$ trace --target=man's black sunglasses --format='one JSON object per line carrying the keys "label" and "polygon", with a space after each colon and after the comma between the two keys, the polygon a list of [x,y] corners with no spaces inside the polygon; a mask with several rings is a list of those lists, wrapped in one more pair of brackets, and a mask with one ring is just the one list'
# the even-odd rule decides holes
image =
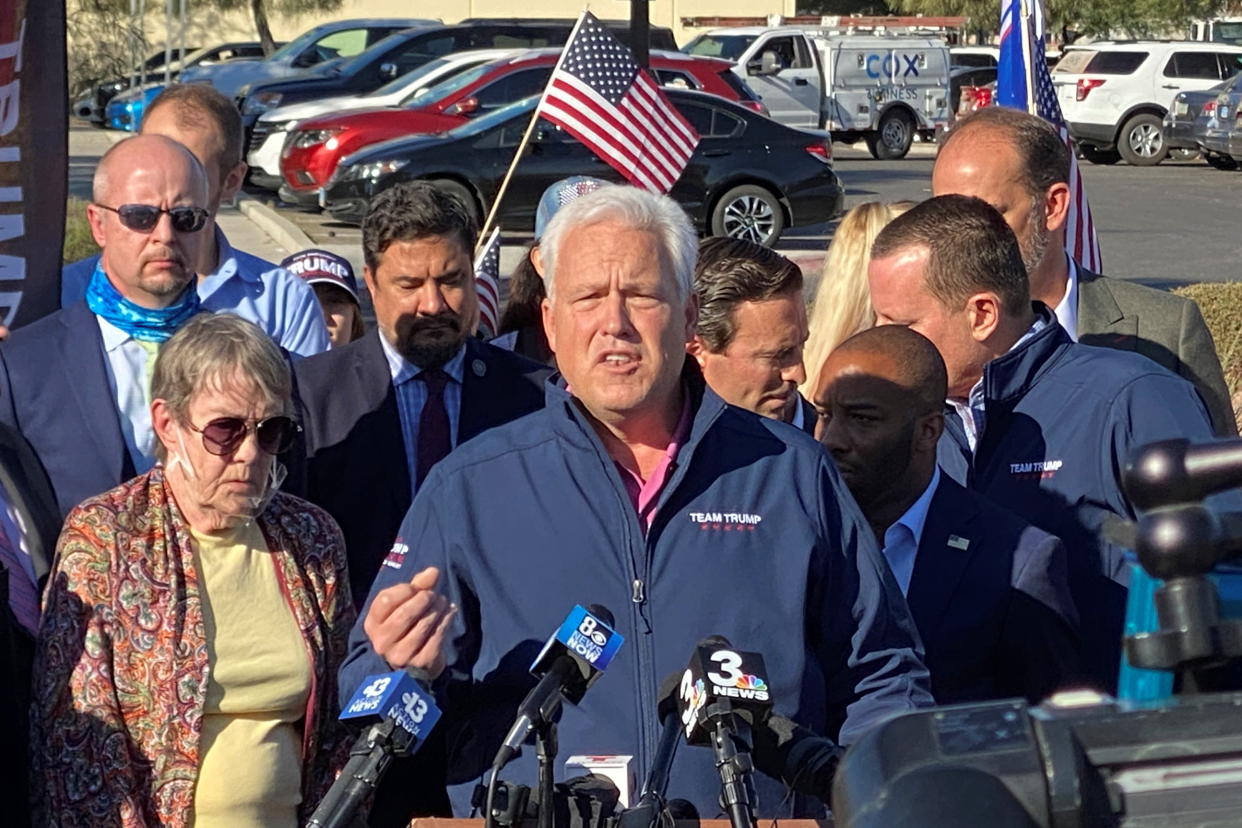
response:
{"label": "man's black sunglasses", "polygon": [[162,213],[168,213],[174,231],[184,233],[198,232],[205,226],[209,217],[208,211],[202,207],[179,206],[166,209],[151,205],[141,204],[125,204],[115,208],[101,204],[95,204],[101,208],[116,213],[124,226],[136,232],[148,232],[156,226]]}

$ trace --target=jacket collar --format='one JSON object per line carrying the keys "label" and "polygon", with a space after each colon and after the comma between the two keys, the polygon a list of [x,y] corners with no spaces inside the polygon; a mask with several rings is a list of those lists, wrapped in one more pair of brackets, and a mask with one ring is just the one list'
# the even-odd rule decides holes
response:
{"label": "jacket collar", "polygon": [[[678,466],[684,469],[687,464],[684,458],[689,457],[703,436],[726,407],[726,403],[707,385],[697,364],[693,359],[687,357],[681,372],[682,385],[689,397],[691,408],[694,413],[689,437],[681,447],[682,459],[678,461]],[[600,451],[604,451],[602,443],[587,417],[568,390],[565,378],[558,371],[547,380],[545,388],[545,407],[553,413],[560,432],[565,436],[582,435],[597,444]],[[678,475],[674,475],[666,486],[666,492],[673,486]]]}
{"label": "jacket collar", "polygon": [[1072,340],[1058,323],[1050,310],[1043,303],[1033,302],[1034,308],[1039,318],[1046,323],[1043,328],[1023,341],[1007,353],[994,359],[985,366],[983,377],[983,390],[986,401],[1003,401],[1023,396],[1052,364],[1065,346],[1072,344]]}

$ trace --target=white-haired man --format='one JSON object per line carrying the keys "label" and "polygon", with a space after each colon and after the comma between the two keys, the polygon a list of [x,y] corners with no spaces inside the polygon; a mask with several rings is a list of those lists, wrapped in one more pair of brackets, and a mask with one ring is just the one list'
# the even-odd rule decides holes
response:
{"label": "white-haired man", "polygon": [[[686,351],[698,316],[691,283],[697,246],[694,230],[672,199],[610,185],[562,207],[543,236],[538,265],[545,280],[544,325],[564,378],[540,411],[479,436],[437,465],[415,499],[393,553],[373,586],[341,676],[342,692],[353,693],[366,675],[410,666],[442,674],[436,691],[446,715],[447,771],[455,813],[466,815],[474,783],[481,779],[533,680],[526,672],[541,643],[575,603],[610,606],[626,643],[603,681],[559,721],[562,752],[631,754],[640,768],[649,764],[658,742],[657,688],[665,674],[683,669],[698,639],[724,634],[740,649],[764,654],[777,708],[817,731],[846,743],[877,720],[931,701],[909,612],[867,526],[822,448],[798,429],[725,404],[707,385]],[[709,757],[683,753],[673,767],[671,788],[705,814],[716,814],[720,783]],[[785,796],[776,782],[762,781],[757,801],[764,816],[817,813],[813,804]],[[534,783],[533,754],[506,769],[505,779]]]}

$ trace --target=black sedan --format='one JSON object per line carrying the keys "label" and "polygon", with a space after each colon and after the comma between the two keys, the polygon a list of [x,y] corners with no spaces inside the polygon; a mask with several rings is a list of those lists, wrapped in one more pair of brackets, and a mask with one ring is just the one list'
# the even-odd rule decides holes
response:
{"label": "black sedan", "polygon": [[[667,96],[703,136],[682,176],[670,192],[704,234],[745,238],[771,247],[786,228],[822,223],[840,214],[844,191],[831,166],[830,138],[826,133],[791,128],[718,97],[684,90],[666,89]],[[487,213],[529,122],[537,98],[529,98],[480,117],[447,133],[398,139],[370,146],[344,159],[319,197],[321,206],[339,220],[360,223],[371,196],[403,180],[430,179],[461,197],[479,219]],[[501,204],[498,222],[507,231],[532,231],[538,198],[549,185],[569,175],[586,175],[622,182],[622,176],[569,134],[542,120],[537,126]]]}

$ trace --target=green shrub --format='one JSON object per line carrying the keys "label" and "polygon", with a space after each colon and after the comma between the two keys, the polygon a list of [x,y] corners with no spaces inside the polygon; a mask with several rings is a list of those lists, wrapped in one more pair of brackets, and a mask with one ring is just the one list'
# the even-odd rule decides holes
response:
{"label": "green shrub", "polygon": [[73,197],[68,199],[66,207],[65,232],[62,256],[63,263],[70,263],[93,255],[99,252],[99,247],[94,241],[86,214],[86,201]]}
{"label": "green shrub", "polygon": [[1175,293],[1192,299],[1198,304],[1215,343],[1236,416],[1242,411],[1242,282],[1221,282],[1192,284],[1176,289]]}

